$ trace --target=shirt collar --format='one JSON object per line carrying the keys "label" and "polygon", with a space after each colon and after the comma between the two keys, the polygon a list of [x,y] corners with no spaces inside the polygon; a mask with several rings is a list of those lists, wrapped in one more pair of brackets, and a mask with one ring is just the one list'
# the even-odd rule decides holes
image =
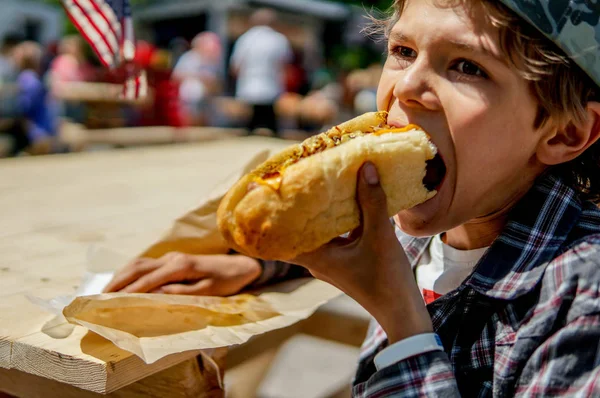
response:
{"label": "shirt collar", "polygon": [[[536,183],[511,211],[508,222],[500,236],[496,239],[465,282],[478,292],[489,297],[508,300],[516,298],[531,291],[541,278],[549,262],[560,254],[569,241],[568,238],[581,216],[583,205],[576,192],[555,175],[548,173],[539,178]],[[399,237],[412,264],[416,264],[432,238],[415,238],[404,235]],[[595,226],[596,232],[600,232],[600,213],[594,205],[588,203],[586,219],[591,216]]]}

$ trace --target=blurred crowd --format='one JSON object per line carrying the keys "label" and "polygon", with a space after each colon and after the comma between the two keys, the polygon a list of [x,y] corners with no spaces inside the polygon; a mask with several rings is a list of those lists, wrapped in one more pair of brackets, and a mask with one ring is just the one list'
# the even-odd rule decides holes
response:
{"label": "blurred crowd", "polygon": [[287,130],[312,134],[351,116],[376,109],[375,92],[381,68],[379,59],[366,69],[340,72],[324,66],[316,70],[307,71],[303,66],[302,53],[293,49],[287,38],[276,30],[277,15],[271,9],[259,9],[250,16],[250,29],[237,39],[231,49],[225,47],[217,34],[208,31],[200,32],[189,42],[182,37],[173,38],[167,48],[159,48],[146,41],[138,41],[134,63],[135,68],[146,71],[149,89],[148,99],[129,102],[112,98],[99,99],[77,94],[99,90],[107,84],[118,84],[124,81],[124,70],[108,70],[98,65],[86,44],[78,35],[64,37],[58,42],[44,46],[12,35],[5,36],[0,48],[0,144],[4,144],[4,155],[42,154],[66,152],[78,149],[61,139],[61,131],[67,123],[76,123],[88,129],[139,126],[209,126],[246,128],[249,134],[266,131],[270,134],[284,137]]}

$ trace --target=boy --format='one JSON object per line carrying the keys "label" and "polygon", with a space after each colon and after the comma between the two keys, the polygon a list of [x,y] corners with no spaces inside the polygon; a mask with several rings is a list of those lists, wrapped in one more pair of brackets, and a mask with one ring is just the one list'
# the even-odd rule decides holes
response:
{"label": "boy", "polygon": [[[293,261],[308,268],[314,276],[333,284],[358,301],[376,318],[363,347],[353,392],[356,397],[406,396],[516,396],[600,395],[600,212],[595,204],[600,196],[600,143],[600,106],[596,81],[600,83],[599,8],[591,2],[491,0],[396,0],[387,31],[389,52],[378,90],[378,108],[389,110],[388,124],[402,126],[412,122],[423,126],[437,146],[446,165],[447,172],[435,198],[395,216],[396,234],[383,211],[386,201],[374,167],[367,163],[360,172],[357,196],[362,210],[362,227],[347,240],[338,240]],[[222,275],[215,264],[223,259],[203,256],[137,266],[111,284],[110,290],[185,292],[165,283],[182,280],[181,269],[187,269],[202,285],[214,294],[223,284],[209,275]],[[262,278],[250,260],[236,258],[236,279],[264,280],[278,268],[267,262]],[[566,55],[536,29],[551,37],[566,50]]]}

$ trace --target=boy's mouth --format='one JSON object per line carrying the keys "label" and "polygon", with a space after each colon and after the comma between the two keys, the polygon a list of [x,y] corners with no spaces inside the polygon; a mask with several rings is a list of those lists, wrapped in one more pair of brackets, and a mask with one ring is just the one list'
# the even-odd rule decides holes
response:
{"label": "boy's mouth", "polygon": [[[438,149],[433,159],[426,161],[426,174],[422,181],[427,190],[431,191],[435,190],[438,191],[443,182],[447,169],[442,157],[439,153],[439,149]],[[388,119],[388,123],[392,126],[398,128],[402,128],[407,125],[396,122],[390,121]]]}
{"label": "boy's mouth", "polygon": [[426,188],[430,191],[437,190],[441,185],[444,179],[446,172],[446,167],[444,162],[441,156],[437,153],[434,158],[426,162],[426,174],[423,179],[423,183]]}

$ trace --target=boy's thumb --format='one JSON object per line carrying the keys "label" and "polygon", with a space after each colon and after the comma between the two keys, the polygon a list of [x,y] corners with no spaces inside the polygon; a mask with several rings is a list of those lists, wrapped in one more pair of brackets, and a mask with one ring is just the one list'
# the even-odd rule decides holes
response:
{"label": "boy's thumb", "polygon": [[358,185],[358,198],[362,216],[363,230],[368,231],[376,227],[378,223],[383,222],[389,225],[389,219],[387,213],[387,199],[384,191],[381,186],[378,173],[375,166],[371,163],[367,161],[362,167],[359,174]]}

